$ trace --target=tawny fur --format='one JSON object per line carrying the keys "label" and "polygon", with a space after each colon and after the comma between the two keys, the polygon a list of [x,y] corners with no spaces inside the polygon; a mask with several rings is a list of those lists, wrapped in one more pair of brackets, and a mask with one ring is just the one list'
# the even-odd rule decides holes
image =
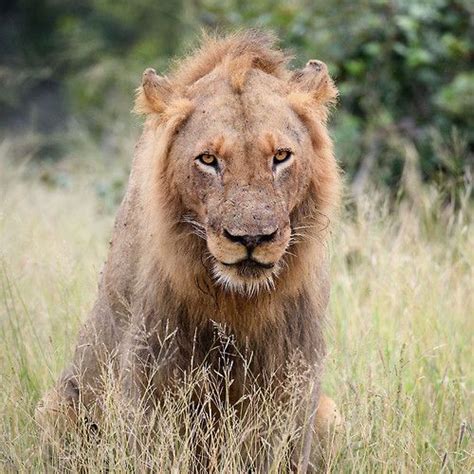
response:
{"label": "tawny fur", "polygon": [[[289,56],[274,46],[274,38],[254,31],[221,38],[205,38],[200,49],[178,64],[168,77],[160,77],[152,70],[146,70],[136,101],[136,110],[147,115],[142,136],[137,145],[128,187],[116,220],[110,251],[101,279],[97,301],[80,334],[72,363],[64,372],[52,394],[46,396],[39,410],[40,415],[80,404],[101,410],[103,366],[112,364],[122,385],[124,397],[133,400],[143,398],[146,391],[152,404],[179,374],[190,369],[190,363],[219,366],[211,350],[219,344],[216,327],[233,336],[237,350],[251,355],[250,370],[263,386],[275,372],[283,377],[285,364],[297,353],[308,365],[322,367],[325,354],[323,330],[329,295],[327,242],[329,225],[339,204],[340,178],[326,127],[328,112],[338,93],[323,63],[313,61],[300,71],[289,70]],[[276,227],[275,241],[254,250],[261,261],[276,262],[273,272],[244,281],[217,260],[238,258],[243,249],[222,237],[223,229],[232,228],[235,233],[268,233]],[[211,147],[226,166],[218,181],[212,170],[197,168],[194,158],[207,147]],[[277,174],[267,164],[280,144],[294,149],[294,162]],[[315,425],[322,431],[336,415],[333,402],[323,395]],[[238,399],[243,391],[244,365],[235,358],[231,399]]]}

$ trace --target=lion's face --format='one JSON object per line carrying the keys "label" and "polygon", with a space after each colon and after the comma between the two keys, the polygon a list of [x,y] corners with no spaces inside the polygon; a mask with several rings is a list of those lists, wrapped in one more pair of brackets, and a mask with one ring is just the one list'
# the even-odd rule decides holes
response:
{"label": "lion's face", "polygon": [[196,233],[206,241],[209,268],[216,282],[231,290],[248,293],[253,293],[264,287],[270,288],[283,265],[284,256],[290,244],[291,232],[290,214],[301,200],[309,184],[314,153],[308,132],[286,99],[287,93],[283,84],[260,71],[250,71],[244,90],[237,94],[233,92],[229,83],[220,79],[218,72],[208,75],[196,84],[192,92],[195,98],[195,109],[185,124],[177,133],[170,152],[168,169],[186,210],[183,220],[193,226]]}
{"label": "lion's face", "polygon": [[326,126],[328,108],[338,93],[323,62],[311,59],[304,68],[292,71],[288,69],[288,60],[282,52],[271,47],[271,37],[253,33],[246,36],[234,36],[222,41],[210,41],[189,60],[185,60],[170,78],[159,76],[151,69],[146,69],[136,103],[136,110],[149,115],[147,130],[157,130],[152,141],[145,137],[144,148],[153,150],[152,173],[145,172],[152,183],[146,196],[158,204],[155,213],[150,215],[148,236],[160,242],[160,264],[181,288],[182,283],[175,273],[186,272],[189,284],[195,284],[202,276],[203,265],[215,283],[231,291],[253,296],[262,289],[282,288],[285,279],[295,269],[303,245],[309,250],[305,233],[316,243],[319,215],[328,216],[338,203],[339,176]]}

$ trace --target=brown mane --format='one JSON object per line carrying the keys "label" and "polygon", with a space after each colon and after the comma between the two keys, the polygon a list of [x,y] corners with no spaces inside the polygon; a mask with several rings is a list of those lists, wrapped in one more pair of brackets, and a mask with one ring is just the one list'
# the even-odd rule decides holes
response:
{"label": "brown mane", "polygon": [[215,68],[221,65],[226,65],[230,78],[239,78],[252,68],[259,69],[266,73],[282,79],[286,78],[288,74],[287,66],[291,57],[281,50],[275,47],[277,40],[275,36],[255,30],[251,30],[233,34],[223,38],[213,35],[204,34],[199,48],[184,59],[176,63],[174,71],[171,75],[174,83],[183,87],[189,86],[211,72]]}
{"label": "brown mane", "polygon": [[[235,316],[234,325],[250,328],[246,313],[255,314],[255,307],[260,312],[259,321],[275,317],[275,302],[314,284],[307,275],[318,275],[317,260],[324,266],[326,260],[324,243],[339,203],[340,185],[339,171],[333,156],[332,144],[326,130],[327,107],[331,106],[337,93],[332,80],[320,91],[316,108],[303,80],[301,89],[289,93],[289,100],[294,110],[308,128],[314,145],[319,151],[319,162],[305,200],[292,216],[292,225],[309,228],[313,239],[294,247],[287,261],[288,268],[277,284],[277,293],[270,295],[262,294],[259,301],[231,298],[214,288],[202,268],[203,242],[180,223],[181,217],[185,212],[171,183],[164,179],[163,167],[176,130],[183,124],[193,109],[192,103],[186,96],[186,89],[220,66],[223,70],[223,76],[233,84],[238,80],[241,88],[250,69],[257,69],[286,81],[295,73],[287,69],[290,56],[275,47],[274,36],[255,31],[235,34],[224,38],[204,36],[200,47],[193,55],[177,63],[168,80],[173,85],[175,92],[170,104],[162,113],[167,119],[161,124],[162,134],[153,152],[156,159],[144,159],[146,168],[141,183],[143,199],[151,204],[145,207],[156,218],[148,217],[150,227],[145,233],[151,240],[158,239],[161,243],[156,267],[150,266],[150,255],[146,256],[142,276],[138,281],[140,292],[150,288],[149,282],[159,280],[151,275],[152,268],[169,268],[169,280],[174,281],[176,269],[186,266],[190,269],[188,278],[180,273],[174,289],[184,298],[208,308],[209,302],[203,297],[202,288],[212,288],[214,299],[222,298],[221,305],[230,305],[229,311],[225,311],[228,323]],[[156,125],[157,116],[151,113],[148,119],[148,125],[152,130]],[[138,102],[145,96],[141,87]],[[234,89],[234,93],[239,94],[240,88]],[[175,235],[175,239],[169,239],[169,235]],[[138,155],[147,153],[139,150]],[[316,266],[310,271],[308,266]],[[173,249],[177,245],[180,251]]]}
{"label": "brown mane", "polygon": [[[224,66],[228,78],[237,92],[242,88],[246,75],[250,69],[257,69],[283,80],[289,77],[288,65],[292,56],[276,47],[277,40],[274,35],[256,30],[249,30],[222,37],[203,33],[199,47],[188,54],[185,58],[175,61],[166,80],[173,84],[176,95],[185,93],[186,88],[190,86],[220,66]],[[135,108],[136,113],[148,113],[149,109],[141,96],[142,88],[139,88]]]}

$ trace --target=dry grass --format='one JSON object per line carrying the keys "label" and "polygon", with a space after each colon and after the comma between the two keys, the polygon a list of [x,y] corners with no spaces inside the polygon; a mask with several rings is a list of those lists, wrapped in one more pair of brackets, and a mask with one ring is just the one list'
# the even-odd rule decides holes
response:
{"label": "dry grass", "polygon": [[[420,202],[416,212],[402,205],[390,214],[383,198],[372,193],[354,215],[345,218],[332,243],[333,265],[332,322],[327,333],[330,346],[324,390],[338,402],[346,420],[343,431],[335,440],[335,448],[328,460],[328,472],[471,472],[473,468],[472,437],[474,298],[473,284],[474,234],[470,204],[466,201],[459,211],[441,209],[439,194],[429,190],[420,191]],[[21,171],[0,167],[0,470],[26,472],[43,470],[42,453],[33,416],[34,407],[41,394],[50,387],[72,352],[76,331],[94,300],[97,275],[104,259],[113,217],[102,213],[88,179],[78,178],[69,189],[45,186],[38,179],[21,177]],[[131,454],[130,435],[125,428],[123,414],[111,392],[108,417],[100,440],[92,438],[89,443],[72,439],[50,470],[77,470],[79,465],[92,472],[108,468],[113,472],[128,472],[149,467],[158,472],[188,472],[195,462],[193,446],[209,436],[212,417],[202,408],[199,424],[188,405],[193,384],[210,375],[200,371],[173,396],[168,396],[156,418],[155,433],[145,440],[149,448],[139,457]],[[212,466],[218,472],[243,472],[247,460],[242,446],[252,440],[263,440],[263,449],[274,454],[268,470],[281,473],[292,440],[299,437],[294,401],[289,400],[287,407],[271,406],[266,393],[254,392],[247,416],[240,420],[229,407],[221,407],[225,420],[208,447]]]}

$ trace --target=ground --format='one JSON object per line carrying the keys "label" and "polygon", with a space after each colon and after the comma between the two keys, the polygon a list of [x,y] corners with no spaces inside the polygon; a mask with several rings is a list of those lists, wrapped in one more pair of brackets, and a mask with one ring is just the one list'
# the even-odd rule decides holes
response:
{"label": "ground", "polygon": [[[473,212],[468,200],[452,210],[434,189],[422,189],[416,206],[390,203],[383,193],[371,192],[358,204],[344,211],[331,241],[333,292],[327,337],[330,349],[324,381],[325,392],[337,401],[346,422],[334,439],[334,448],[326,463],[328,472],[471,472],[474,467],[472,436],[474,300],[473,282],[474,254]],[[0,471],[31,472],[39,469],[44,458],[33,416],[34,408],[41,394],[52,385],[71,353],[78,328],[94,301],[98,274],[104,259],[114,217],[91,185],[98,176],[82,173],[67,183],[50,185],[44,174],[0,164]],[[154,437],[154,451],[147,463],[157,470],[184,472],[192,464],[189,435],[178,433],[176,414],[187,395],[185,389],[176,400],[169,400],[162,412],[161,436]],[[84,466],[92,470],[104,462],[115,472],[126,472],[133,464],[120,437],[120,425],[110,418],[107,439],[81,459]],[[238,445],[253,421],[247,420],[244,427],[231,417],[219,447],[225,454],[216,457],[216,470],[236,473],[242,468]],[[62,463],[74,463],[74,452],[61,452]],[[273,424],[291,425],[285,415],[271,419]],[[279,472],[282,456],[275,455],[274,470]],[[278,453],[286,450],[280,441]]]}

